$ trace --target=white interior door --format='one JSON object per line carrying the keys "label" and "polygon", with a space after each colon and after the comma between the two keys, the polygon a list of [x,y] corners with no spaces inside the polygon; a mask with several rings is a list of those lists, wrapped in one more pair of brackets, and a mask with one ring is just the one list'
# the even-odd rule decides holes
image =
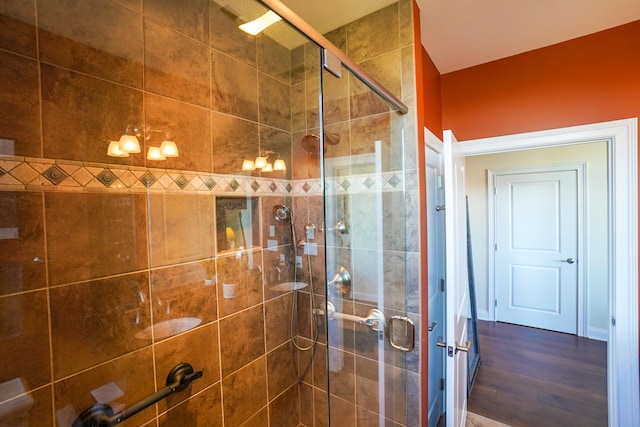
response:
{"label": "white interior door", "polygon": [[444,411],[445,400],[443,388],[440,383],[445,379],[444,371],[444,360],[445,352],[437,347],[438,340],[444,336],[444,289],[440,286],[444,278],[445,245],[444,234],[444,212],[441,208],[444,203],[444,188],[442,184],[442,143],[435,136],[427,139],[427,145],[425,149],[426,163],[426,188],[428,239],[428,305],[429,329],[428,340],[429,344],[428,359],[428,427],[435,427]]}
{"label": "white interior door", "polygon": [[446,244],[446,340],[445,346],[446,354],[446,399],[447,427],[463,427],[466,421],[467,393],[467,320],[470,314],[469,303],[467,260],[467,239],[465,189],[465,162],[464,155],[451,131],[444,131],[444,153]]}
{"label": "white interior door", "polygon": [[496,175],[496,251],[495,258],[496,320],[574,334],[577,334],[577,257],[578,217],[577,170]]}

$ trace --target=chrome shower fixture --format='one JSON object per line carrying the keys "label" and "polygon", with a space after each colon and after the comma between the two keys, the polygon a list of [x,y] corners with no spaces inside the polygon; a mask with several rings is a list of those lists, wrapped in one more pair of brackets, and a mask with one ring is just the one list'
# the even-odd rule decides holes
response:
{"label": "chrome shower fixture", "polygon": [[287,207],[283,205],[274,205],[273,210],[274,218],[278,221],[283,221],[290,222],[292,218],[292,214],[290,208]]}
{"label": "chrome shower fixture", "polygon": [[[311,155],[319,155],[320,147],[320,139],[319,135],[313,134],[302,136],[301,144],[307,153]],[[335,133],[325,132],[323,136],[324,136],[324,142],[329,145],[338,145],[341,138],[339,134]],[[324,150],[325,154],[327,150],[326,144]]]}
{"label": "chrome shower fixture", "polygon": [[327,287],[332,290],[338,295],[342,297],[348,296],[351,290],[351,275],[347,269],[340,265],[338,271],[335,275],[331,280],[327,282]]}

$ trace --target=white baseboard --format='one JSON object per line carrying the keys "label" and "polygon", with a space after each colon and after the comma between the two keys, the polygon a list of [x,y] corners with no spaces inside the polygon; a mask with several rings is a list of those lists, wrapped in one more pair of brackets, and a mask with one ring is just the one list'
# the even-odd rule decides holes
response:
{"label": "white baseboard", "polygon": [[488,321],[491,320],[489,316],[489,314],[487,310],[478,310],[477,312],[477,316],[478,320],[484,320]]}
{"label": "white baseboard", "polygon": [[588,327],[587,336],[587,338],[602,341],[608,342],[608,330],[602,328]]}

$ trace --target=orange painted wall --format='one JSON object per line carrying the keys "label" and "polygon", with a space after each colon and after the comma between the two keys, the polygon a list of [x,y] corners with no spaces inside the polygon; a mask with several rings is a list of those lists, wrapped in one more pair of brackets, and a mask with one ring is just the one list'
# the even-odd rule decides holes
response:
{"label": "orange painted wall", "polygon": [[441,96],[441,76],[433,62],[424,48],[422,47],[421,51],[422,63],[422,83],[425,96],[423,100],[424,122],[426,127],[435,135],[442,139],[442,119]]}
{"label": "orange painted wall", "polygon": [[441,76],[442,116],[443,129],[452,129],[459,141],[636,117],[640,117],[640,20],[628,24],[583,37],[485,64],[446,74]]}
{"label": "orange painted wall", "polygon": [[598,122],[640,116],[640,20],[629,24],[551,46],[451,73],[442,76],[442,124],[444,129],[452,129],[458,140],[465,140]]}

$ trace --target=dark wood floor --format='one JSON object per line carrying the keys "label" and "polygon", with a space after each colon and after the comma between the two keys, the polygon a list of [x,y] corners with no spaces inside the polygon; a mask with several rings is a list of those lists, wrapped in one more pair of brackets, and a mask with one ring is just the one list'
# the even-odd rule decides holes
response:
{"label": "dark wood floor", "polygon": [[468,401],[468,410],[516,427],[532,427],[555,426],[572,427],[607,426],[607,408],[606,343],[566,334],[501,323],[478,321],[478,332],[482,359],[477,378]]}

